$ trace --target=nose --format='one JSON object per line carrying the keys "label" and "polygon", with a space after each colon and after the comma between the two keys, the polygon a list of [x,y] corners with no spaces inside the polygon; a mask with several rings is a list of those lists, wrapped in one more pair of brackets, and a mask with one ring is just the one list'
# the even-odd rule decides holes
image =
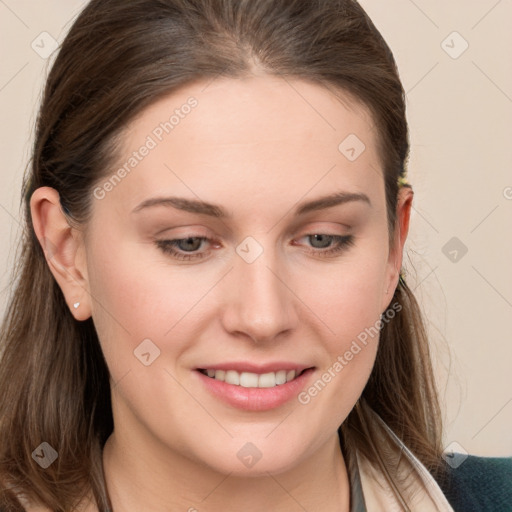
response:
{"label": "nose", "polygon": [[224,328],[231,334],[245,337],[256,343],[270,342],[289,334],[298,325],[298,317],[297,306],[294,294],[290,290],[290,283],[286,282],[286,272],[284,272],[284,262],[280,264],[269,251],[265,251],[255,262],[248,263],[238,256],[228,279],[229,290],[224,290],[226,301],[223,308],[222,321]]}

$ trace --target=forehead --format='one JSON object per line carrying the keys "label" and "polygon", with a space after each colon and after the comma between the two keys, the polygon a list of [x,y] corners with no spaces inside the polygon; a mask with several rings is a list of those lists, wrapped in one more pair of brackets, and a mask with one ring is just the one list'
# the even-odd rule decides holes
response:
{"label": "forehead", "polygon": [[[129,132],[135,135],[141,131],[146,133],[152,131],[155,125],[169,120],[175,110],[179,111],[191,96],[197,100],[197,106],[192,111],[190,116],[181,114],[179,119],[174,119],[173,135],[180,134],[194,140],[199,138],[206,144],[257,144],[265,141],[282,140],[298,141],[306,137],[316,144],[321,143],[326,146],[331,146],[348,131],[356,132],[370,144],[369,136],[373,138],[373,120],[367,108],[348,92],[338,90],[334,92],[319,84],[296,79],[264,75],[241,79],[225,78],[206,82],[202,81],[187,85],[161,99],[148,108],[131,123]],[[188,117],[187,122],[181,122]]]}
{"label": "forehead", "polygon": [[123,135],[119,167],[128,162],[131,155],[145,145],[152,148],[130,169],[129,175],[115,192],[131,203],[145,199],[147,195],[168,188],[206,197],[212,194],[218,197],[226,196],[226,188],[245,194],[264,194],[270,198],[271,191],[289,192],[291,201],[299,192],[318,187],[328,190],[334,188],[375,193],[382,187],[374,185],[382,180],[372,117],[367,108],[344,91],[333,92],[319,84],[282,77],[258,76],[245,79],[224,78],[190,84],[155,102],[132,121]]}

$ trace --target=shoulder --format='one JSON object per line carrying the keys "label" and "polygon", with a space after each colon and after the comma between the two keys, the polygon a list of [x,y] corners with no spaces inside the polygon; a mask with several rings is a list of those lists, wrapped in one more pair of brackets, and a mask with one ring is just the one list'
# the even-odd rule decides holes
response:
{"label": "shoulder", "polygon": [[463,511],[486,511],[503,512],[512,510],[512,457],[487,457],[469,456],[465,457],[461,454],[455,454],[459,462],[464,459],[460,464],[447,465],[447,473],[444,478],[440,478],[438,482],[447,499],[456,512]]}

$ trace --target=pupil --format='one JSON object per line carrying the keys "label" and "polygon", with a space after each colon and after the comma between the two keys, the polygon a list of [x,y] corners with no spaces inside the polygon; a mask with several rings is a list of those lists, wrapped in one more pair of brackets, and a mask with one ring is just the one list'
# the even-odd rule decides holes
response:
{"label": "pupil", "polygon": [[317,248],[325,248],[330,246],[332,240],[331,239],[332,237],[328,235],[313,235],[312,238],[312,245]]}
{"label": "pupil", "polygon": [[188,251],[192,251],[196,250],[200,247],[201,243],[202,242],[200,238],[196,237],[192,237],[190,238],[184,239],[179,242],[179,246],[181,250]]}

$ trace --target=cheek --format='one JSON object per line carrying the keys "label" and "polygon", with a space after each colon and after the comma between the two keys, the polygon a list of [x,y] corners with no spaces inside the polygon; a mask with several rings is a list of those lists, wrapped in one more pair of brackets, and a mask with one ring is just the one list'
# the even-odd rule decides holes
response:
{"label": "cheek", "polygon": [[[136,248],[124,247],[122,242],[105,234],[102,239],[93,241],[88,257],[89,279],[93,308],[92,314],[105,357],[110,368],[114,380],[135,361],[134,350],[146,339],[159,339],[173,321],[172,304],[176,302],[172,296],[172,287],[164,287],[159,272],[144,264],[137,255]],[[163,306],[167,306],[167,316],[162,314]],[[166,297],[162,295],[162,289],[166,289]]]}
{"label": "cheek", "polygon": [[[88,256],[90,289],[93,303],[93,319],[112,378],[115,383],[129,371],[137,373],[145,369],[144,363],[151,361],[151,367],[173,368],[183,352],[187,350],[190,340],[199,336],[200,324],[193,320],[198,311],[204,312],[201,301],[218,277],[210,271],[195,269],[191,267],[172,267],[153,249],[144,244],[127,243],[111,234],[102,235],[101,240],[95,240]],[[111,254],[118,254],[112,259]]]}
{"label": "cheek", "polygon": [[378,244],[373,243],[366,246],[362,243],[360,248],[349,255],[338,264],[327,265],[323,268],[310,269],[303,274],[300,296],[306,298],[305,302],[322,322],[329,333],[329,350],[331,354],[337,353],[367,328],[373,325],[380,319],[387,268],[386,253],[385,249],[379,248]]}
{"label": "cheek", "polygon": [[344,276],[343,282],[336,284],[334,278],[330,285],[327,293],[320,294],[318,290],[314,292],[317,297],[312,297],[313,302],[317,304],[317,308],[326,327],[331,335],[325,338],[326,348],[329,354],[331,362],[337,361],[340,357],[344,357],[350,364],[351,368],[355,367],[367,369],[372,366],[378,341],[379,323],[381,315],[380,307],[381,301],[379,294],[382,289],[374,283],[378,282],[378,275],[371,275],[367,270],[362,276],[354,272],[349,275]]}
{"label": "cheek", "polygon": [[308,408],[312,415],[323,415],[325,422],[335,429],[347,416],[362,392],[372,371],[378,347],[381,324],[381,310],[383,287],[386,269],[386,252],[376,246],[343,260],[343,264],[330,266],[328,274],[315,273],[316,279],[304,280],[301,296],[307,297],[307,304],[324,326],[323,344],[327,354],[315,380],[298,398],[300,403]]}
{"label": "cheek", "polygon": [[298,396],[298,401],[305,409],[310,417],[320,418],[326,432],[336,430],[347,417],[362,393],[373,369],[379,343],[380,327],[380,315],[376,301],[371,305],[373,289],[365,290],[362,286],[350,294],[348,290],[331,295],[329,306],[323,310],[324,314],[323,318],[332,334],[324,336],[324,347],[326,354],[321,367],[317,370],[315,378]]}

